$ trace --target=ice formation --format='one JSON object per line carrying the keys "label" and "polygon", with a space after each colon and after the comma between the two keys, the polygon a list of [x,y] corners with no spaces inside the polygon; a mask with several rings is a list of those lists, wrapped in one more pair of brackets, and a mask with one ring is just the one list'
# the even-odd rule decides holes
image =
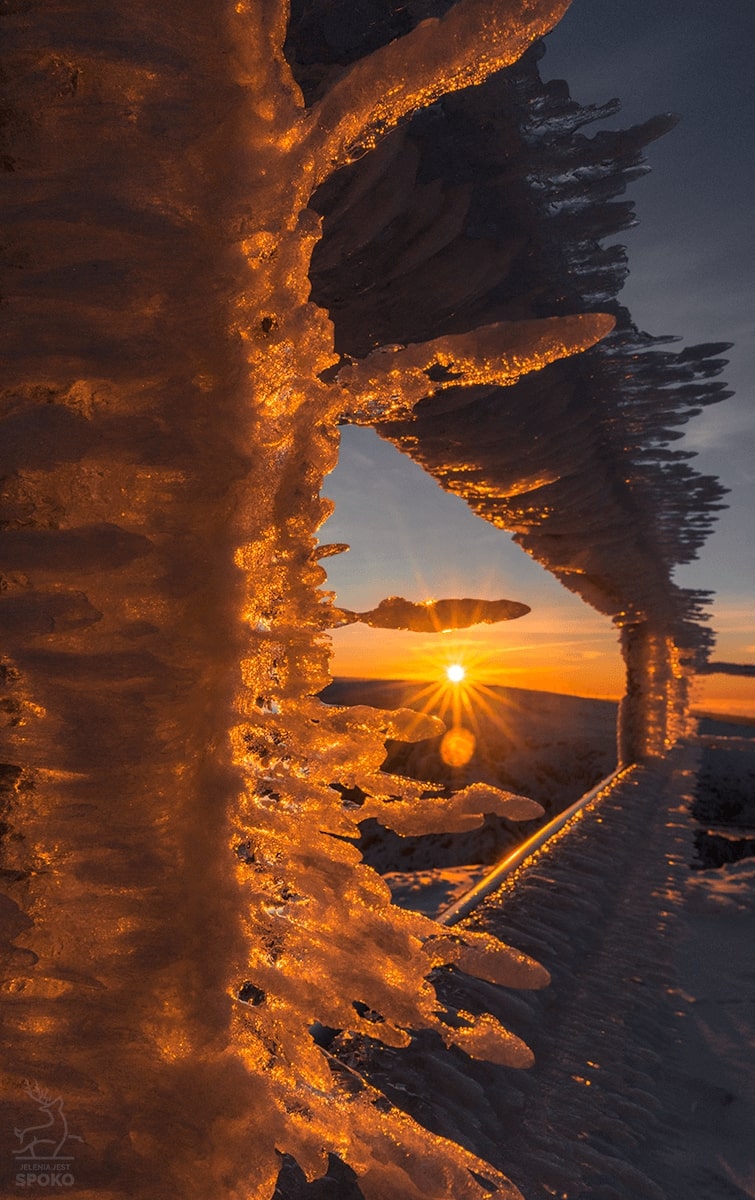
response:
{"label": "ice formation", "polygon": [[[410,417],[390,413],[377,428],[485,519],[513,533],[517,542],[587,602],[615,621],[627,667],[627,688],[620,725],[620,756],[624,763],[663,753],[685,729],[689,678],[704,668],[711,645],[702,595],[674,583],[673,568],[695,557],[718,511],[724,491],[717,479],[697,474],[687,463],[692,454],[670,447],[686,420],[731,394],[716,379],[727,344],[706,344],[675,351],[661,348],[672,339],[642,334],[616,299],[627,270],[624,248],[600,241],[633,223],[632,204],[621,198],[629,182],[646,171],[642,148],[674,125],[674,117],[659,116],[631,129],[584,134],[586,124],[615,115],[620,105],[580,106],[560,80],[543,85],[536,67],[542,44],[477,88],[453,94],[389,136],[374,154],[334,177],[314,199],[325,220],[323,239],[313,254],[313,296],[328,308],[335,321],[337,347],[343,355],[366,355],[374,342],[451,340],[481,321],[541,318],[597,309],[614,314],[616,329],[585,354],[553,363],[502,390],[492,379],[457,379],[435,367],[436,390],[419,399]],[[346,29],[328,44],[317,38],[310,9],[308,31],[316,46],[298,67],[304,85],[314,89],[357,50]]]}
{"label": "ice formation", "polygon": [[374,609],[359,613],[340,608],[343,625],[359,621],[378,628],[404,629],[430,633],[462,628],[483,623],[496,623],[521,617],[531,611],[528,606],[520,602],[500,599],[492,601],[468,598],[438,600],[415,603],[400,597],[390,597],[381,601]]}
{"label": "ice formation", "polygon": [[514,1196],[507,1179],[460,1147],[426,1131],[326,1055],[310,1034],[316,1022],[403,1046],[414,1029],[430,1029],[468,1054],[526,1067],[527,1047],[490,1017],[441,1010],[428,974],[443,963],[512,987],[540,987],[546,975],[536,963],[482,936],[442,932],[430,921],[391,906],[387,888],[351,845],[357,819],[333,784],[360,787],[399,824],[424,806],[430,821],[467,824],[482,806],[532,815],[525,798],[467,792],[441,804],[420,785],[381,774],[384,738],[428,735],[417,715],[329,707],[316,697],[328,680],[328,627],[338,618],[325,591],[316,532],[330,510],[319,489],[338,452],[337,423],[346,415],[393,420],[435,386],[505,384],[601,338],[613,318],[580,312],[431,336],[393,338],[387,348],[337,352],[328,312],[310,300],[309,262],[323,223],[310,203],[314,190],[413,111],[510,63],[560,16],[566,0],[464,0],[334,75],[306,105],[283,51],[289,16],[283,0],[155,4],[142,0],[51,1],[40,8],[21,0],[4,13],[8,71],[8,254],[5,315],[2,667],[6,690],[3,937],[5,1030],[3,1128],[17,1125],[24,1080],[63,1102],[72,1122],[77,1195],[86,1198],[269,1200],[284,1150],[315,1177],[332,1149],[355,1169],[367,1198]]}

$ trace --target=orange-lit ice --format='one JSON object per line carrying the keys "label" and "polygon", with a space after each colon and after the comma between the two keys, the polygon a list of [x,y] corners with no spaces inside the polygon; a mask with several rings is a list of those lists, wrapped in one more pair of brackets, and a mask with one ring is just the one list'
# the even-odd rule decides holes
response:
{"label": "orange-lit ice", "polygon": [[2,408],[10,465],[4,677],[11,692],[6,855],[10,901],[2,920],[12,972],[5,1003],[6,1126],[12,1129],[17,1085],[27,1077],[64,1100],[86,1140],[75,1156],[82,1199],[269,1200],[284,1149],[312,1176],[323,1173],[329,1148],[355,1167],[366,1197],[478,1198],[485,1193],[472,1171],[492,1182],[500,1199],[517,1193],[500,1173],[376,1099],[372,1088],[347,1089],[309,1033],[314,1021],[404,1046],[414,1030],[431,1029],[471,1054],[527,1067],[527,1047],[490,1017],[443,1021],[429,973],[444,961],[513,987],[546,982],[538,966],[477,937],[439,941],[435,923],[391,905],[387,887],[352,846],[359,816],[332,785],[359,787],[398,824],[464,827],[489,808],[516,816],[527,798],[465,790],[447,801],[424,796],[425,786],[380,774],[386,736],[426,737],[431,718],[325,706],[316,696],[328,681],[328,629],[337,619],[317,558],[316,532],[330,511],[319,490],[338,453],[338,420],[385,418],[420,401],[438,364],[467,382],[509,381],[601,338],[612,318],[595,314],[493,326],[339,363],[329,316],[310,301],[309,261],[322,224],[308,204],[316,185],[408,112],[509,62],[560,16],[565,0],[502,4],[465,0],[342,74],[308,110],[283,55],[287,6],[217,0],[199,4],[49,2],[33,21],[20,5],[8,16],[8,70],[14,82],[11,145],[18,162],[9,239],[18,263],[5,304],[7,365]]}

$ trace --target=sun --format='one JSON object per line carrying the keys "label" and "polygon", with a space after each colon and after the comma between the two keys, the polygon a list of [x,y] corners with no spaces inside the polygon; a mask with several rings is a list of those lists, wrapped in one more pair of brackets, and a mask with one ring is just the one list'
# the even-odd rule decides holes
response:
{"label": "sun", "polygon": [[448,680],[452,683],[460,683],[465,677],[466,673],[464,667],[459,664],[451,664],[446,669],[446,673]]}

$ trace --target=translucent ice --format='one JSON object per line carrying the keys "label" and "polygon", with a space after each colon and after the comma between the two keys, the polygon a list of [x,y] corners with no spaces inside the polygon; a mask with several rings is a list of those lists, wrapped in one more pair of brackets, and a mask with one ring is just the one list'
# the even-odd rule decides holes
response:
{"label": "translucent ice", "polygon": [[[338,453],[337,424],[345,411],[407,412],[436,368],[471,382],[514,377],[596,341],[612,322],[600,314],[559,317],[342,358],[326,311],[310,301],[309,266],[322,222],[309,203],[317,183],[412,110],[511,61],[559,16],[564,0],[465,0],[339,75],[308,108],[283,54],[288,12],[284,3],[154,4],[145,0],[50,1],[31,16],[23,3],[6,13],[11,202],[6,228],[12,267],[5,296],[5,370],[2,401],[6,568],[0,604],[8,719],[4,856],[5,1062],[7,1128],[17,1125],[23,1078],[62,1100],[76,1135],[76,1184],[84,1198],[269,1200],[279,1168],[278,1146],[293,1155],[310,1177],[322,1172],[329,1147],[356,1169],[367,1197],[480,1197],[482,1175],[502,1198],[516,1193],[503,1177],[459,1146],[426,1132],[364,1085],[354,1089],[310,1035],[316,1022],[399,1046],[427,1027],[474,1053],[526,1066],[529,1056],[514,1036],[483,1017],[443,1021],[428,973],[443,960],[519,980],[522,963],[447,940],[425,953],[439,927],[391,905],[388,889],[353,848],[357,817],[334,784],[359,786],[378,803],[425,790],[381,773],[384,737],[437,730],[421,717],[332,709],[316,698],[328,680],[328,629],[335,622],[315,535],[331,508],[319,490]],[[511,802],[505,797],[461,795],[449,804],[453,820]]]}

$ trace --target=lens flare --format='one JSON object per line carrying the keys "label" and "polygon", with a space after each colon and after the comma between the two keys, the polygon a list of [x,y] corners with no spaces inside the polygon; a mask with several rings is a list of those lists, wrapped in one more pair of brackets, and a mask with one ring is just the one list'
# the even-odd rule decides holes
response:
{"label": "lens flare", "polygon": [[447,667],[446,674],[450,682],[455,683],[461,682],[464,678],[466,673],[464,667],[459,664],[452,664]]}
{"label": "lens flare", "polygon": [[474,754],[476,746],[476,740],[474,735],[470,730],[457,726],[447,731],[442,740],[440,750],[442,761],[447,765],[453,767],[463,767],[470,761]]}

